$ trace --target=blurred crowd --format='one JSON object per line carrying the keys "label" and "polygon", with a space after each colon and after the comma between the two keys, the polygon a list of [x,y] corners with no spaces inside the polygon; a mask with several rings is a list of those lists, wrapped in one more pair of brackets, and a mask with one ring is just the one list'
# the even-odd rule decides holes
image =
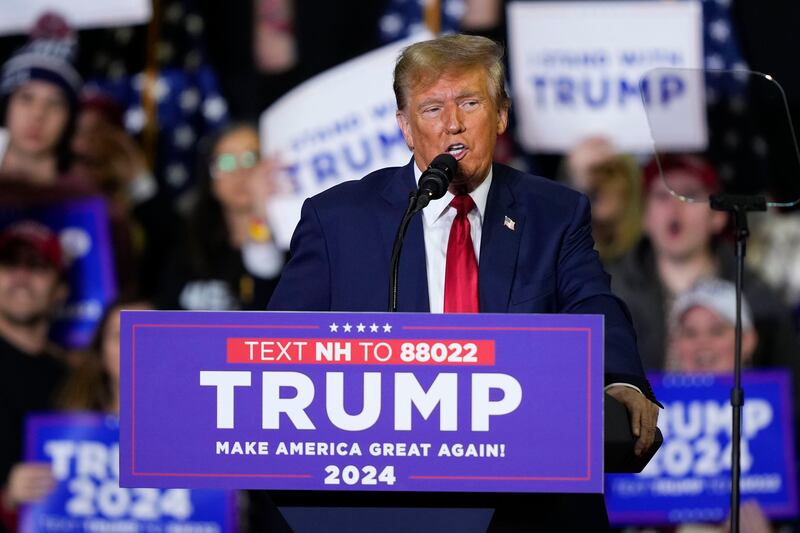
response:
{"label": "blurred crowd", "polygon": [[[45,13],[27,35],[0,38],[0,373],[0,473],[2,524],[12,532],[18,505],[42,498],[54,484],[48,466],[22,461],[23,420],[27,413],[50,409],[119,411],[119,313],[121,309],[264,310],[288,253],[274,244],[265,209],[278,186],[276,162],[263,158],[256,121],[261,110],[298,83],[349,58],[408,35],[423,26],[482,34],[505,42],[504,1],[488,0],[310,2],[306,0],[252,0],[248,2],[157,0],[151,25],[76,32],[56,13]],[[735,263],[728,215],[700,202],[681,202],[667,184],[679,184],[707,196],[738,180],[732,169],[761,164],[782,165],[780,157],[723,143],[709,156],[670,154],[657,161],[649,154],[621,154],[607,138],[590,136],[563,155],[529,154],[519,147],[512,130],[498,145],[497,160],[565,182],[591,198],[595,245],[612,278],[613,289],[631,311],[645,368],[650,371],[689,372],[728,372],[732,371]],[[795,416],[800,415],[800,348],[797,325],[800,311],[800,217],[791,208],[754,217],[745,280],[743,355],[747,368],[787,368],[793,377]],[[61,346],[50,337],[51,326],[69,296],[74,246],[35,213],[86,198],[101,198],[107,214],[109,256],[113,262],[115,301],[106,305],[91,344],[83,347]],[[800,84],[790,65],[774,61],[785,35],[766,43],[759,38],[774,28],[792,27],[776,6],[755,11],[749,3],[707,0],[703,7],[728,21],[735,47],[725,46],[720,58],[787,75],[785,85],[791,106],[800,99]],[[275,518],[268,513],[242,511],[251,530],[260,531]],[[750,531],[768,531],[773,527],[748,505]],[[262,493],[241,499],[245,508],[265,507]],[[786,190],[798,190],[799,182],[778,184]]]}

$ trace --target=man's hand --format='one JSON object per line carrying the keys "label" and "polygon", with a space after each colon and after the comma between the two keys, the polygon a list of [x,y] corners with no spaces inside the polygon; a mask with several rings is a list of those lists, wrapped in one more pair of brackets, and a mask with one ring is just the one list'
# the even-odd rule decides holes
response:
{"label": "man's hand", "polygon": [[21,504],[37,502],[47,496],[56,486],[50,463],[40,463],[28,462],[15,464],[10,472],[4,494],[4,504],[11,509]]}
{"label": "man's hand", "polygon": [[645,452],[653,445],[655,438],[655,433],[659,410],[658,406],[647,399],[641,392],[629,387],[617,385],[607,388],[606,392],[625,406],[630,416],[632,433],[637,438],[634,451],[637,456],[641,456]]}

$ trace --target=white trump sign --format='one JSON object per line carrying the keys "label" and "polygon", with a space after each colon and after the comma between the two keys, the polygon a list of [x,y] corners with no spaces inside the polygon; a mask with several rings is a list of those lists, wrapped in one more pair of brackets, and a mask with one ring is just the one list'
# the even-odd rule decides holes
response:
{"label": "white trump sign", "polygon": [[278,158],[283,168],[282,181],[289,190],[271,201],[268,209],[270,225],[278,245],[286,249],[299,218],[302,202],[307,198],[344,181],[358,179],[377,169],[407,164],[411,156],[395,118],[396,106],[392,85],[394,64],[402,49],[414,42],[431,38],[430,34],[418,34],[413,39],[391,44],[333,68],[302,84],[284,96],[263,113],[260,120],[260,129],[265,156]]}
{"label": "white trump sign", "polygon": [[28,33],[40,15],[48,11],[59,13],[73,28],[92,28],[121,26],[148,23],[151,17],[151,0],[1,0],[0,5],[0,35],[22,33]]}
{"label": "white trump sign", "polygon": [[[678,119],[666,138],[659,132],[658,149],[703,150],[707,143],[704,93],[697,81],[685,78],[703,65],[701,5],[696,1],[674,2],[647,2],[512,2],[508,8],[510,70],[520,141],[529,150],[543,152],[565,152],[586,136],[601,135],[610,138],[617,148],[624,151],[649,152],[654,148],[642,99],[648,101],[648,112],[669,113]],[[640,78],[648,72],[647,80],[640,86]]]}

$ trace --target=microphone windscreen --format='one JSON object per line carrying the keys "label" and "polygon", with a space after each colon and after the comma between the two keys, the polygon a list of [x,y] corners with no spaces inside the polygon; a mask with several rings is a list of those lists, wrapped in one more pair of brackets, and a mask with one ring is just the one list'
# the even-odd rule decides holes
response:
{"label": "microphone windscreen", "polygon": [[453,156],[448,153],[442,153],[434,158],[429,167],[441,170],[445,173],[448,183],[452,182],[457,166],[457,161]]}

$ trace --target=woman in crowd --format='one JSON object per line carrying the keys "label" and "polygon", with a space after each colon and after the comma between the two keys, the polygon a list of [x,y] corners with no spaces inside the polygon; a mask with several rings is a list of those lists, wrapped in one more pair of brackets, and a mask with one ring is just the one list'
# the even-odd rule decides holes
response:
{"label": "woman in crowd", "polygon": [[266,204],[274,186],[275,162],[259,159],[259,137],[253,126],[237,124],[222,130],[204,146],[199,177],[197,202],[189,215],[185,245],[178,249],[169,269],[158,303],[160,308],[198,310],[264,309],[275,286],[284,261],[284,253],[275,245],[266,221]]}
{"label": "woman in crowd", "polygon": [[102,318],[92,343],[79,366],[75,368],[64,386],[59,398],[58,404],[60,408],[67,410],[104,412],[110,414],[118,415],[120,398],[120,314],[121,310],[143,310],[152,309],[150,302],[133,300],[128,302],[119,302],[110,306]]}
{"label": "woman in crowd", "polygon": [[579,143],[569,152],[562,170],[568,185],[586,194],[590,199],[592,207],[592,235],[601,260],[606,264],[619,258],[631,249],[640,237],[642,209],[640,172],[637,163],[632,157],[616,153],[609,140],[602,137],[590,137]]}
{"label": "woman in crowd", "polygon": [[113,221],[120,222],[112,226],[115,243],[115,266],[120,284],[120,294],[127,296],[137,295],[150,299],[155,295],[162,275],[164,259],[169,257],[179,237],[180,219],[173,209],[171,203],[159,190],[157,181],[150,171],[143,151],[137,142],[124,128],[122,107],[111,95],[96,88],[90,88],[82,91],[75,133],[72,138],[72,173],[87,179],[91,186],[106,199]]}

